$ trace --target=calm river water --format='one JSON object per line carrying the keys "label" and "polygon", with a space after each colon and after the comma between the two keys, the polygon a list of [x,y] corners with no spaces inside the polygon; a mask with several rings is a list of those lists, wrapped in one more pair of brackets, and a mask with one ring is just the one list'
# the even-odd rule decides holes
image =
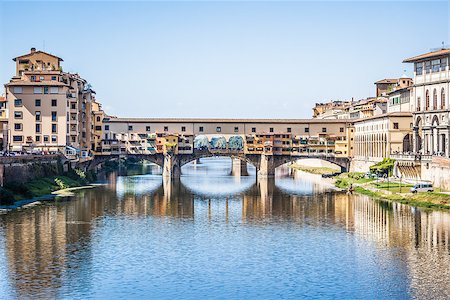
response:
{"label": "calm river water", "polygon": [[185,166],[180,182],[163,180],[156,167],[146,166],[142,168],[146,175],[135,175],[130,171],[127,176],[109,175],[105,186],[80,192],[66,201],[60,201],[0,216],[0,298],[129,299],[289,299],[309,298],[450,299],[450,213],[424,210],[398,204],[376,201],[366,197],[333,192],[312,177],[289,176],[285,170],[274,179],[256,179],[252,169],[247,177],[229,176],[231,162],[226,159],[204,159],[201,164]]}

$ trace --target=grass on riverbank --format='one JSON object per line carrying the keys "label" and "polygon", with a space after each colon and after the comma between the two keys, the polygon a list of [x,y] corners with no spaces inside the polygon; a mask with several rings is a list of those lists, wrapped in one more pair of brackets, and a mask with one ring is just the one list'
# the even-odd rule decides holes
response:
{"label": "grass on riverbank", "polygon": [[75,170],[71,170],[63,175],[58,175],[42,177],[25,183],[21,182],[10,182],[2,188],[0,188],[0,205],[10,205],[19,200],[28,199],[50,194],[55,191],[76,187],[80,187],[96,180],[96,175],[92,172],[85,172],[77,169]]}
{"label": "grass on riverbank", "polygon": [[[413,185],[402,183],[401,188],[402,193],[400,193],[400,184],[393,182],[388,183],[386,182],[378,182],[374,179],[365,178],[363,173],[343,173],[336,179],[335,184],[337,187],[345,189],[349,187],[351,184],[355,185],[354,190],[355,192],[379,199],[384,199],[414,206],[428,208],[450,210],[450,195],[439,193],[440,189],[438,189],[434,192],[428,193],[419,193],[415,194],[409,193],[409,189]],[[363,186],[358,186],[361,184],[368,184],[375,188],[392,192],[392,194],[386,194],[381,191],[373,191],[368,189]]]}
{"label": "grass on riverbank", "polygon": [[351,172],[349,173],[343,173],[336,178],[335,185],[339,188],[345,189],[349,187],[352,184],[362,184],[374,181],[374,179],[369,179],[364,177],[364,173],[355,172]]}
{"label": "grass on riverbank", "polygon": [[313,167],[301,165],[295,163],[291,165],[291,168],[305,172],[314,174],[318,174],[318,175],[335,173],[336,172],[340,170],[324,167]]}
{"label": "grass on riverbank", "polygon": [[438,209],[450,210],[450,195],[444,194],[434,193],[436,192],[428,193],[406,194],[394,194],[388,195],[381,192],[376,192],[368,190],[362,187],[355,187],[355,192],[379,199],[384,199],[418,207]]}

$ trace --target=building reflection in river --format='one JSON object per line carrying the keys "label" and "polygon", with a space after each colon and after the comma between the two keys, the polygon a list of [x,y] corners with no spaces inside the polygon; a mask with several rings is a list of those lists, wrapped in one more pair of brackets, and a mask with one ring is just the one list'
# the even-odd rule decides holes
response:
{"label": "building reflection in river", "polygon": [[[174,181],[151,175],[121,177],[113,174],[109,177],[110,183],[106,186],[82,191],[69,201],[40,206],[0,217],[0,232],[4,236],[5,252],[0,254],[6,256],[8,274],[3,274],[13,288],[18,298],[25,298],[30,295],[49,298],[58,298],[57,290],[72,280],[87,280],[73,277],[73,268],[79,268],[81,263],[88,269],[92,256],[91,249],[94,238],[104,218],[116,218],[122,216],[129,218],[180,218],[198,222],[206,220],[213,226],[223,223],[238,225],[244,223],[261,226],[273,223],[289,223],[333,230],[343,230],[363,241],[376,243],[381,247],[396,249],[388,253],[394,256],[378,264],[397,262],[400,268],[407,269],[410,275],[411,287],[417,297],[426,297],[429,289],[439,285],[443,294],[449,293],[448,280],[450,276],[450,214],[445,212],[427,211],[400,204],[375,201],[366,197],[326,191],[306,193],[303,189],[293,193],[291,178],[248,178],[254,182],[249,185],[247,179],[234,179],[233,193],[222,193],[221,180],[211,178],[215,185],[208,194],[209,179],[202,179],[205,185],[196,193],[197,180],[185,177],[180,181]],[[225,189],[230,183],[223,179]]]}

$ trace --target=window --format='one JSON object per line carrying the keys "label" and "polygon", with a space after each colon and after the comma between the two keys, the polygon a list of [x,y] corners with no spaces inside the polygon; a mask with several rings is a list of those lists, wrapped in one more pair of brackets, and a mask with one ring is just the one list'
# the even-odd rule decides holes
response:
{"label": "window", "polygon": [[399,123],[395,122],[393,124],[393,128],[395,129],[399,129]]}
{"label": "window", "polygon": [[22,94],[23,92],[23,87],[14,87],[13,89],[13,93],[16,94]]}
{"label": "window", "polygon": [[42,87],[34,87],[34,94],[42,94]]}
{"label": "window", "polygon": [[14,126],[14,130],[18,131],[22,131],[22,124],[20,123],[15,123]]}
{"label": "window", "polygon": [[437,98],[437,92],[435,88],[433,91],[433,110],[436,110],[437,108],[438,103]]}
{"label": "window", "polygon": [[52,111],[51,114],[51,120],[53,121],[57,121],[57,112],[56,111]]}
{"label": "window", "polygon": [[416,75],[422,75],[423,73],[423,64],[421,63],[416,63],[415,65],[415,69]]}
{"label": "window", "polygon": [[146,130],[147,132],[151,131],[151,127],[150,126],[146,126]]}
{"label": "window", "polygon": [[37,123],[39,124],[35,124],[35,131],[36,133],[40,133],[41,131],[41,124]]}
{"label": "window", "polygon": [[56,135],[52,135],[51,139],[52,137],[52,143],[57,143],[57,136]]}
{"label": "window", "polygon": [[49,93],[49,89],[46,85],[44,88],[44,94],[48,94]]}
{"label": "window", "polygon": [[426,90],[426,103],[425,110],[429,110],[430,106],[429,92],[430,91]]}
{"label": "window", "polygon": [[34,82],[36,81],[36,76],[34,75],[31,76],[31,81]]}
{"label": "window", "polygon": [[45,80],[44,76],[40,76],[40,81],[44,81]]}
{"label": "window", "polygon": [[40,111],[36,111],[35,114],[35,120],[37,121],[41,121],[41,112]]}
{"label": "window", "polygon": [[273,133],[274,132],[274,128],[270,127],[272,128],[269,128],[269,132]]}
{"label": "window", "polygon": [[129,131],[132,131],[133,130],[133,126],[131,125],[129,125],[128,128]]}
{"label": "window", "polygon": [[50,87],[50,94],[58,94],[58,87]]}
{"label": "window", "polygon": [[417,104],[416,111],[420,111],[421,109],[421,99],[419,96],[417,99]]}
{"label": "window", "polygon": [[35,105],[36,107],[40,107],[41,105],[41,99],[35,99]]}
{"label": "window", "polygon": [[101,131],[101,126],[95,126],[95,130],[97,131]]}
{"label": "window", "polygon": [[21,112],[14,112],[14,118],[17,119],[22,119],[23,117],[23,113]]}
{"label": "window", "polygon": [[57,124],[52,124],[52,133],[57,133]]}
{"label": "window", "polygon": [[76,109],[76,103],[72,103],[71,105],[71,109]]}
{"label": "window", "polygon": [[57,80],[57,76],[52,76],[51,79],[52,81],[56,81]]}
{"label": "window", "polygon": [[96,119],[97,122],[100,122],[101,120],[100,116],[97,116]]}
{"label": "window", "polygon": [[327,132],[327,128],[323,127],[322,129],[322,133],[326,133]]}
{"label": "window", "polygon": [[221,127],[216,127],[216,132],[221,132]]}
{"label": "window", "polygon": [[309,128],[305,128],[304,131],[305,133],[309,133],[309,131],[310,133]]}
{"label": "window", "polygon": [[427,74],[431,72],[431,63],[430,61],[426,61],[425,64],[425,71]]}
{"label": "window", "polygon": [[181,129],[182,132],[185,132],[186,131],[186,127],[184,126],[182,126]]}
{"label": "window", "polygon": [[288,134],[289,133],[293,132],[292,131],[290,127],[288,128],[287,129]]}
{"label": "window", "polygon": [[57,105],[57,99],[52,99],[51,101],[51,105],[52,107],[56,107]]}
{"label": "window", "polygon": [[48,142],[49,140],[49,136],[48,135],[44,135],[44,136],[43,140],[44,138],[44,142]]}
{"label": "window", "polygon": [[256,127],[252,127],[252,132],[255,133],[256,131]]}
{"label": "window", "polygon": [[35,140],[36,142],[40,142],[41,140],[41,136],[37,135],[36,137],[35,135]]}
{"label": "window", "polygon": [[234,127],[234,131],[235,133],[239,132],[239,127]]}
{"label": "window", "polygon": [[440,70],[440,59],[436,59],[438,60],[433,60],[432,63],[432,72],[439,72]]}
{"label": "window", "polygon": [[164,131],[167,132],[168,130],[168,126],[164,126]]}
{"label": "window", "polygon": [[16,142],[22,142],[23,140],[23,136],[19,136],[15,135],[14,137],[13,135],[13,141]]}
{"label": "window", "polygon": [[105,125],[104,128],[105,130],[109,130],[109,125]]}
{"label": "window", "polygon": [[17,107],[21,107],[23,104],[21,99],[15,99],[14,102],[14,106]]}
{"label": "window", "polygon": [[201,125],[199,128],[199,132],[203,132],[204,130],[204,129]]}
{"label": "window", "polygon": [[445,97],[445,91],[443,87],[441,90],[441,109],[444,109],[445,107],[446,100]]}
{"label": "window", "polygon": [[342,126],[340,129],[341,134],[342,133],[344,132],[344,128]]}

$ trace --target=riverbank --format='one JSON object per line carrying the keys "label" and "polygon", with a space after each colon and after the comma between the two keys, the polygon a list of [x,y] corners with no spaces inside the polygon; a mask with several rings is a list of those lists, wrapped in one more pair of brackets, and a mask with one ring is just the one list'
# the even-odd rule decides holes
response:
{"label": "riverbank", "polygon": [[435,192],[419,193],[415,194],[408,192],[411,185],[398,182],[378,182],[374,179],[365,178],[362,173],[343,173],[335,179],[335,186],[346,190],[351,184],[353,187],[355,192],[375,198],[393,201],[418,207],[447,210],[450,210],[450,194],[443,193],[439,189]]}
{"label": "riverbank", "polygon": [[60,175],[45,176],[40,178],[24,182],[19,180],[15,181],[11,181],[7,184],[0,188],[0,208],[11,207],[18,207],[37,201],[52,199],[55,197],[54,192],[64,190],[86,186],[95,181],[97,176],[92,172],[85,172],[76,168]]}

